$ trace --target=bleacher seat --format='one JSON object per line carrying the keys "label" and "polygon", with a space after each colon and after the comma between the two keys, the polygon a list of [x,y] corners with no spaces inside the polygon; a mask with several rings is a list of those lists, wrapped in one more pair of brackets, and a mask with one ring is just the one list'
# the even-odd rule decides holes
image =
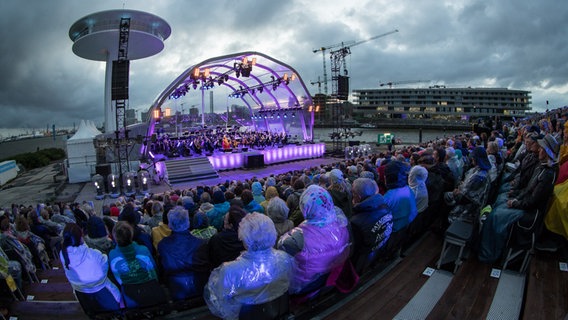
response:
{"label": "bleacher seat", "polygon": [[239,315],[239,319],[244,320],[262,320],[283,319],[287,319],[289,312],[289,297],[288,293],[285,293],[279,297],[275,299],[261,304],[251,305],[246,305],[246,304],[242,306]]}
{"label": "bleacher seat", "polygon": [[471,239],[473,234],[474,226],[473,224],[460,220],[456,220],[448,228],[445,233],[444,241],[440,257],[437,263],[437,268],[440,269],[441,265],[452,261],[448,256],[452,249],[457,247],[459,250],[457,256],[453,261],[455,264],[453,272],[455,273],[462,262],[463,256],[466,246]]}
{"label": "bleacher seat", "polygon": [[[112,317],[112,315],[119,313],[120,309],[120,305],[116,301],[113,295],[107,288],[104,288],[94,293],[85,293],[77,291],[74,291],[75,295],[85,314],[91,318],[98,318],[102,315],[108,315],[108,318]],[[107,316],[102,316],[102,318],[107,318]]]}

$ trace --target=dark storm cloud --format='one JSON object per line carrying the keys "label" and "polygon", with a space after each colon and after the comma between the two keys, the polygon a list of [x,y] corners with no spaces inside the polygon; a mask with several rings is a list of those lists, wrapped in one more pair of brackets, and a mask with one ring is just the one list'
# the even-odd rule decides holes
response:
{"label": "dark storm cloud", "polygon": [[[319,89],[308,84],[323,75],[321,53],[312,53],[313,49],[347,41],[363,40],[397,28],[400,32],[356,46],[346,58],[352,89],[377,87],[380,82],[418,80],[432,80],[427,83],[417,83],[410,86],[431,85],[505,87],[532,91],[534,109],[545,109],[545,100],[550,100],[552,108],[567,104],[568,37],[565,19],[568,15],[568,4],[555,0],[533,1],[386,1],[376,0],[353,4],[342,1],[236,1],[222,0],[205,2],[176,0],[162,1],[104,1],[29,0],[27,1],[0,1],[0,75],[0,106],[3,110],[0,127],[23,127],[42,128],[47,125],[70,126],[85,118],[101,124],[103,111],[104,63],[82,59],[71,52],[72,43],[68,35],[70,26],[81,17],[100,11],[124,8],[150,12],[166,20],[172,28],[172,35],[165,43],[165,50],[156,56],[132,62],[130,78],[130,106],[140,110],[147,109],[159,93],[185,69],[208,58],[246,50],[263,52],[295,68],[313,94]],[[331,77],[329,56],[326,55],[328,77]]]}

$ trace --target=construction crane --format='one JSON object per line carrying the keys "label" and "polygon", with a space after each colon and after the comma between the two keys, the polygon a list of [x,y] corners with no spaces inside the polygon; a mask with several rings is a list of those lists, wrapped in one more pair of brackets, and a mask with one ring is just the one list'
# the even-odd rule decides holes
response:
{"label": "construction crane", "polygon": [[329,79],[324,81],[325,80],[320,80],[320,78],[318,75],[318,80],[316,81],[311,81],[310,84],[313,85],[318,85],[318,94],[321,94],[321,86],[323,83],[326,87],[326,91],[327,89],[327,82],[331,81]]}
{"label": "construction crane", "polygon": [[405,84],[424,83],[430,82],[432,80],[405,80],[401,81],[394,81],[390,82],[382,83],[379,84],[380,87],[387,86],[390,88],[391,88],[394,86]]}
{"label": "construction crane", "polygon": [[328,81],[326,63],[326,59],[325,55],[326,51],[332,49],[340,47],[342,48],[336,51],[332,51],[331,58],[333,65],[333,52],[342,52],[347,51],[350,52],[345,55],[351,54],[349,48],[366,42],[398,32],[397,28],[395,30],[382,34],[375,36],[365,40],[357,41],[353,41],[343,42],[336,44],[316,49],[313,50],[313,53],[322,52],[323,70],[323,79],[322,81],[324,85],[324,92],[327,97],[328,91],[327,83]]}

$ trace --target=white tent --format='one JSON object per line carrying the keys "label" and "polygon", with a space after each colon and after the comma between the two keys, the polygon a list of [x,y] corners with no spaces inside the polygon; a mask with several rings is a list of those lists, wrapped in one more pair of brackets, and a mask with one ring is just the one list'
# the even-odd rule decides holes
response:
{"label": "white tent", "polygon": [[76,133],[72,137],[67,140],[68,177],[70,183],[86,182],[91,180],[91,174],[94,170],[96,166],[96,152],[93,141],[97,135],[102,134],[91,122],[82,120]]}

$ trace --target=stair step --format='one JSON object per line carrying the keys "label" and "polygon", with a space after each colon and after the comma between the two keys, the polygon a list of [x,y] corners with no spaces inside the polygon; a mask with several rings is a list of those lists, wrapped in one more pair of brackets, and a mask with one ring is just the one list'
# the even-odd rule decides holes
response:
{"label": "stair step", "polygon": [[32,300],[47,301],[75,301],[76,299],[71,286],[68,282],[49,282],[47,283],[34,283],[24,286],[24,292],[25,296],[32,296],[35,298]]}
{"label": "stair step", "polygon": [[170,183],[190,182],[199,180],[214,179],[219,177],[218,173],[213,167],[207,157],[197,157],[195,158],[188,158],[168,160],[165,163],[168,179]]}
{"label": "stair step", "polygon": [[43,301],[23,301],[12,303],[10,310],[10,316],[20,319],[33,320],[39,319],[44,320],[49,319],[60,320],[75,319],[80,320],[85,319],[89,319],[85,314],[77,301],[61,301],[57,302]]}

